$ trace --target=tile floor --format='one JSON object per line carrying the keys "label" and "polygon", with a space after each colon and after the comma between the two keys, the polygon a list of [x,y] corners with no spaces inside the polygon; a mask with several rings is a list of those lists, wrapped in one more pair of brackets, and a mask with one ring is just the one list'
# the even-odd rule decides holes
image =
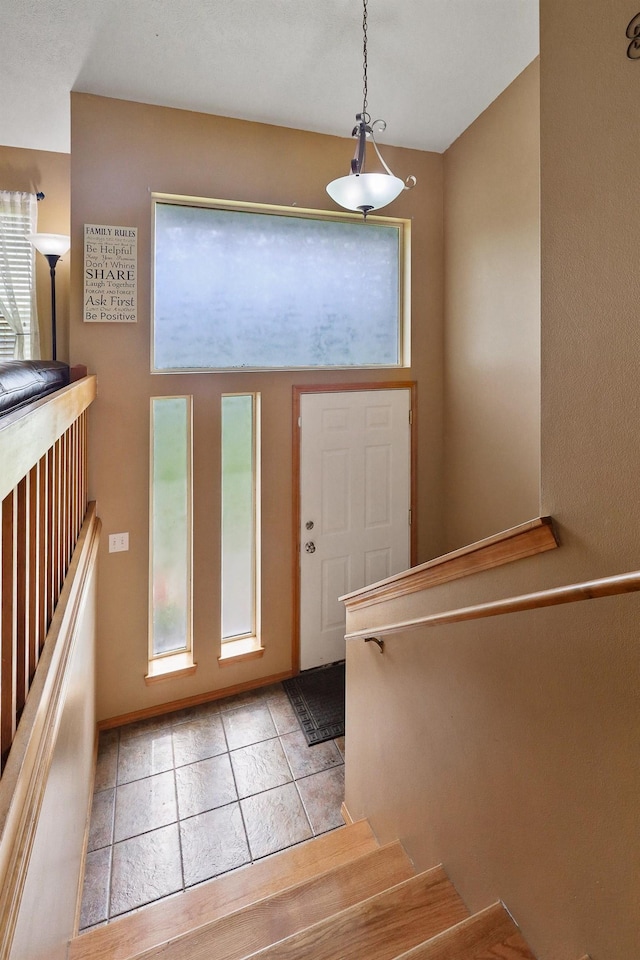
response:
{"label": "tile floor", "polygon": [[83,894],[81,930],[99,924],[344,824],[340,810],[344,794],[344,738],[308,747],[281,683],[269,687],[104,732],[100,738]]}

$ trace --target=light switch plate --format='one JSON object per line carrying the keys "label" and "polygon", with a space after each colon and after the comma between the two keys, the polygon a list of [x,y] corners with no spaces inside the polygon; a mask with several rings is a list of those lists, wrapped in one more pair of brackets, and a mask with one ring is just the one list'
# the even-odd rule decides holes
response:
{"label": "light switch plate", "polygon": [[129,550],[129,535],[128,531],[123,533],[118,533],[109,535],[109,552],[123,552]]}

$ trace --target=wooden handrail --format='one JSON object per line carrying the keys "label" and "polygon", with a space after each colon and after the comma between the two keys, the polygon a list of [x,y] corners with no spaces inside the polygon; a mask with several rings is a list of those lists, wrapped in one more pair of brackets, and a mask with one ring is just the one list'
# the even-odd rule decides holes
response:
{"label": "wooden handrail", "polygon": [[397,598],[527,557],[556,548],[558,544],[551,517],[539,517],[526,522],[426,562],[340,598],[350,611]]}
{"label": "wooden handrail", "polygon": [[0,773],[6,763],[64,583],[87,509],[87,409],[96,395],[96,377],[91,375],[2,417],[0,425]]}
{"label": "wooden handrail", "polygon": [[394,623],[372,629],[355,631],[346,635],[346,640],[368,638],[375,638],[419,627],[434,626],[441,624],[449,624],[579,601],[599,598],[640,591],[640,570],[629,573],[508,598]]}
{"label": "wooden handrail", "polygon": [[[14,741],[0,783],[0,959],[15,956],[11,949],[29,871],[41,869],[39,859],[30,857],[42,830],[41,812],[48,790],[61,790],[50,778],[51,766],[55,764],[60,732],[66,716],[74,718],[74,728],[64,731],[64,759],[58,758],[56,769],[64,768],[64,777],[75,771],[74,791],[89,793],[80,773],[87,769],[92,747],[83,740],[92,725],[85,717],[93,716],[93,681],[88,676],[85,689],[79,689],[78,663],[93,663],[93,651],[87,661],[89,647],[93,649],[94,637],[90,628],[93,615],[89,600],[95,587],[96,563],[101,527],[93,503],[89,503],[68,572]],[[77,832],[71,815],[83,806],[79,802],[74,810],[56,809],[54,816],[65,838],[64,854],[73,862],[72,850],[77,849]],[[69,862],[61,868],[65,879],[73,869]],[[43,837],[45,846],[51,842]]]}
{"label": "wooden handrail", "polygon": [[54,393],[6,415],[0,419],[0,447],[2,467],[0,474],[0,500],[4,499],[31,469],[80,416],[96,397],[96,375],[91,375],[69,385]]}

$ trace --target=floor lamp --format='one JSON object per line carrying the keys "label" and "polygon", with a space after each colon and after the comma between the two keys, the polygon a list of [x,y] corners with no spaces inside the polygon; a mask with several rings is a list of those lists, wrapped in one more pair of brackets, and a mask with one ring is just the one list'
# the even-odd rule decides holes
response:
{"label": "floor lamp", "polygon": [[56,361],[56,309],[55,276],[57,262],[70,249],[70,237],[65,235],[41,233],[28,235],[28,239],[37,250],[47,259],[50,268],[51,286],[51,326],[52,348],[52,359]]}

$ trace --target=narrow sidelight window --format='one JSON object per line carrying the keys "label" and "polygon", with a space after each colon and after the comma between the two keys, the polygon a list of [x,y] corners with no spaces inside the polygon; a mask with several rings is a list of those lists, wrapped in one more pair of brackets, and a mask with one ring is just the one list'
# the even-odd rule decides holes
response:
{"label": "narrow sidelight window", "polygon": [[222,560],[222,642],[257,637],[258,484],[258,433],[257,424],[258,396],[253,394],[240,395],[223,395],[222,400],[222,494],[221,498]]}
{"label": "narrow sidelight window", "polygon": [[150,577],[150,658],[191,650],[191,567],[192,545],[191,500],[191,397],[159,397],[151,401]]}

